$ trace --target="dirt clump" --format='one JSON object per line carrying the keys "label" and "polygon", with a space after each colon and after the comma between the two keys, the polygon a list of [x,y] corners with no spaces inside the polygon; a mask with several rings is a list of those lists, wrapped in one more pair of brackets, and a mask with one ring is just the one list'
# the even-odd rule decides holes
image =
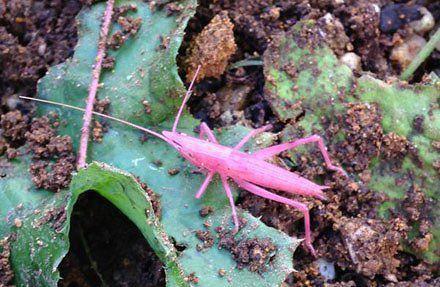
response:
{"label": "dirt clump", "polygon": [[214,238],[210,231],[206,230],[205,231],[201,230],[197,230],[196,233],[195,232],[197,238],[201,241],[202,241],[202,244],[197,244],[196,248],[198,251],[202,251],[206,249],[211,248],[214,244]]}
{"label": "dirt clump", "polygon": [[236,261],[238,270],[239,269],[247,268],[249,271],[254,272],[262,273],[266,271],[267,267],[271,260],[277,253],[277,248],[269,238],[263,239],[256,238],[246,239],[243,238],[239,239],[235,239],[231,232],[224,232],[220,232],[220,239],[218,243],[219,249],[225,249],[231,252],[233,259]]}
{"label": "dirt clump", "polygon": [[21,111],[15,110],[2,115],[1,114],[0,125],[0,156],[5,154],[7,159],[11,160],[20,156],[20,151],[17,149],[24,144],[26,140],[25,135],[29,127],[29,118],[27,115],[23,115]]}
{"label": "dirt clump", "polygon": [[51,208],[47,210],[44,212],[44,216],[38,221],[37,225],[40,226],[47,223],[57,232],[60,232],[61,230],[64,226],[65,221],[67,217],[65,206],[60,206],[62,207]]}
{"label": "dirt clump", "polygon": [[102,68],[110,70],[114,68],[116,59],[114,57],[107,55],[106,55],[103,60],[102,64]]}
{"label": "dirt clump", "polygon": [[346,140],[338,144],[336,157],[342,159],[341,164],[345,167],[348,172],[358,172],[366,170],[370,163],[372,158],[379,155],[382,143],[383,133],[381,123],[382,117],[379,109],[376,104],[360,103],[349,103],[345,114],[339,116],[337,124],[330,123],[326,133],[334,135],[342,128],[346,136]]}
{"label": "dirt clump", "polygon": [[382,152],[381,154],[387,159],[401,159],[407,155],[407,153],[410,143],[406,138],[398,135],[393,132],[390,132],[383,137],[383,145]]}
{"label": "dirt clump", "polygon": [[[107,43],[107,47],[113,50],[117,50],[131,37],[135,36],[139,30],[142,24],[142,17],[134,18],[125,15],[132,10],[133,12],[137,11],[137,7],[134,5],[124,5],[114,9],[113,20],[120,26],[121,30],[115,32],[110,38]],[[114,66],[114,61],[111,61],[111,58],[106,61],[109,65]]]}
{"label": "dirt clump", "polygon": [[326,14],[326,15],[317,20],[317,24],[320,28],[325,34],[324,38],[329,47],[334,51],[336,55],[341,56],[345,53],[346,50],[353,51],[353,47],[348,37],[345,33],[344,27],[340,21],[329,13]]}
{"label": "dirt clump", "polygon": [[356,267],[357,272],[367,277],[372,278],[378,274],[385,276],[389,281],[397,281],[396,275],[397,269],[400,263],[395,257],[400,246],[400,240],[404,239],[408,227],[402,221],[393,222],[391,229],[389,223],[382,222],[378,220],[358,218],[348,218],[342,217],[335,225],[336,229],[340,230],[341,234],[344,239],[344,243],[347,249],[351,260]]}
{"label": "dirt clump", "polygon": [[199,210],[199,215],[202,217],[206,217],[212,213],[214,212],[214,208],[211,206],[204,206],[203,208]]}
{"label": "dirt clump", "polygon": [[[103,139],[103,134],[108,131],[108,129],[106,123],[103,119],[98,119],[100,120],[95,119],[92,123],[92,138],[94,142],[101,143]],[[97,99],[94,104],[94,111],[99,113],[106,114],[108,113],[108,110],[110,106],[111,102],[108,98],[106,98],[101,100]]]}
{"label": "dirt clump", "polygon": [[13,287],[14,285],[13,286],[14,273],[10,262],[11,248],[10,243],[9,239],[11,238],[7,237],[6,238],[0,239],[0,286],[9,287]]}
{"label": "dirt clump", "polygon": [[121,17],[125,16],[128,12],[136,12],[137,10],[137,6],[133,4],[129,4],[131,5],[122,5],[114,8],[113,15],[112,17],[114,21],[116,21]]}
{"label": "dirt clump", "polygon": [[1,116],[0,124],[2,129],[2,136],[6,138],[11,143],[17,143],[22,142],[25,138],[25,134],[28,128],[29,117],[27,115],[23,115],[20,111],[14,110],[2,115]]}
{"label": "dirt clump", "polygon": [[202,31],[201,33],[191,40],[184,63],[186,74],[186,81],[189,82],[193,79],[199,66],[201,67],[196,82],[209,77],[219,78],[225,71],[231,57],[235,52],[237,48],[234,38],[233,29],[234,26],[226,13],[218,13]]}
{"label": "dirt clump", "polygon": [[47,189],[56,192],[68,186],[75,168],[75,157],[73,154],[73,148],[70,136],[57,136],[55,131],[48,117],[42,117],[40,118],[34,118],[31,124],[29,131],[25,134],[29,147],[32,152],[33,159],[30,168],[33,183],[39,188]]}
{"label": "dirt clump", "polygon": [[156,217],[160,219],[161,218],[162,210],[160,199],[160,195],[156,194],[151,188],[149,188],[147,184],[141,181],[139,177],[135,177],[136,181],[139,183],[142,188],[148,195],[152,204],[152,207]]}
{"label": "dirt clump", "polygon": [[433,235],[431,232],[433,225],[433,219],[428,216],[433,213],[429,210],[434,206],[433,199],[427,198],[422,188],[414,184],[409,190],[401,203],[403,216],[407,219],[407,224],[411,226],[415,226],[412,231],[414,236],[409,241],[411,248],[416,251],[422,253],[428,249],[430,244],[433,239]]}
{"label": "dirt clump", "polygon": [[394,33],[403,26],[408,23],[414,20],[419,20],[422,16],[420,12],[420,5],[410,5],[402,3],[391,3],[381,8],[380,21],[380,31],[387,33]]}

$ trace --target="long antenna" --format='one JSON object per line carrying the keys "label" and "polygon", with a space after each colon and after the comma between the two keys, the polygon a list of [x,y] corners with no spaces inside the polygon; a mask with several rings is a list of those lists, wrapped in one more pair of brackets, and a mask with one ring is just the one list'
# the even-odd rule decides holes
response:
{"label": "long antenna", "polygon": [[[150,130],[146,128],[129,122],[121,119],[93,111],[93,114],[101,117],[113,120],[118,122],[132,127],[143,131],[159,138],[173,145],[174,147],[174,144],[168,139],[162,135],[154,131]],[[19,96],[19,98],[40,102],[53,105],[64,107],[80,111],[85,112],[85,109],[74,106],[67,104],[55,102],[53,101],[34,98],[22,96]]]}
{"label": "long antenna", "polygon": [[185,105],[192,93],[192,89],[196,79],[198,75],[201,68],[201,65],[199,65],[191,82],[183,100],[175,119],[172,129],[172,132],[176,132],[177,126],[181,115],[183,111],[183,109]]}

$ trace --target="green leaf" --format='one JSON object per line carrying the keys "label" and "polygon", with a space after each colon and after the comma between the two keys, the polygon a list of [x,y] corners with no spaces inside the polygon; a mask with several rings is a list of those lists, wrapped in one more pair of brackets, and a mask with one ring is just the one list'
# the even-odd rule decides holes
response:
{"label": "green leaf", "polygon": [[[272,107],[284,121],[295,119],[300,116],[294,128],[304,130],[306,136],[314,133],[325,134],[325,128],[322,124],[323,120],[337,124],[340,119],[336,115],[345,115],[348,103],[362,103],[377,104],[380,109],[382,117],[381,123],[384,134],[392,132],[405,137],[416,147],[423,166],[421,167],[409,156],[404,157],[401,169],[397,170],[383,158],[372,158],[369,168],[373,175],[367,187],[378,192],[385,192],[391,199],[403,199],[413,184],[420,186],[428,197],[435,200],[439,197],[439,173],[434,167],[435,162],[439,160],[439,151],[435,149],[434,143],[440,141],[440,113],[439,104],[440,94],[438,81],[431,84],[411,86],[397,83],[387,84],[370,76],[364,76],[358,79],[354,78],[348,67],[340,63],[321,35],[314,20],[298,22],[292,30],[282,35],[269,46],[264,56],[266,84],[266,95]],[[433,236],[429,250],[420,255],[433,262],[440,259],[435,253],[440,237],[440,216],[438,208],[432,207],[430,216],[434,219]],[[413,125],[416,116],[424,118],[422,131],[416,131]],[[325,139],[334,145],[348,136],[341,130],[334,139]],[[394,202],[385,202],[381,210],[381,214],[386,209],[400,206]],[[403,184],[396,184],[396,180],[406,178]],[[286,133],[290,133],[291,127],[286,127]],[[352,86],[357,87],[351,91]]]}
{"label": "green leaf", "polygon": [[[13,233],[11,262],[15,272],[15,284],[19,285],[44,286],[55,286],[59,278],[57,267],[67,252],[69,247],[68,237],[70,225],[70,219],[74,205],[80,195],[86,191],[93,190],[107,199],[126,215],[140,230],[155,252],[165,265],[167,277],[173,277],[179,287],[185,285],[177,259],[177,252],[163,231],[162,227],[154,213],[149,197],[132,176],[116,169],[97,163],[92,164],[86,169],[80,171],[72,180],[70,190],[65,190],[56,194],[36,189],[30,180],[30,174],[22,174],[23,166],[27,165],[26,157],[22,157],[21,162],[16,164],[13,169],[8,169],[6,178],[0,182],[2,207],[0,216],[8,221],[2,221],[0,227],[0,234],[4,235]],[[21,224],[17,225],[18,220]]]}
{"label": "green leaf", "polygon": [[[137,12],[129,12],[128,16],[135,18],[142,17],[142,23],[138,32],[132,36],[116,51],[109,50],[109,55],[115,58],[115,66],[113,70],[103,72],[100,81],[102,86],[97,94],[100,99],[109,98],[113,100],[112,115],[140,125],[148,125],[157,124],[174,115],[174,111],[181,101],[179,96],[184,93],[185,89],[177,71],[176,58],[184,33],[184,29],[188,20],[194,13],[197,1],[193,0],[184,0],[176,4],[182,9],[169,17],[164,9],[159,9],[153,12],[149,9],[149,4],[143,1],[117,1],[117,5],[127,5],[134,4],[137,8]],[[105,3],[99,3],[89,8],[83,9],[78,16],[78,33],[79,39],[73,57],[64,63],[50,69],[46,76],[39,81],[38,88],[38,94],[40,98],[51,99],[57,99],[61,102],[68,102],[76,106],[84,106],[91,78],[91,70],[96,57],[99,38],[100,25],[105,7]],[[82,125],[82,117],[70,116],[75,111],[64,113],[69,120],[69,125],[63,127],[69,135]],[[151,114],[146,114],[142,101],[147,101],[151,108]],[[113,23],[110,35],[120,29],[119,24]],[[163,47],[163,41],[169,41],[169,43]],[[77,141],[79,137],[73,137],[73,141]]]}

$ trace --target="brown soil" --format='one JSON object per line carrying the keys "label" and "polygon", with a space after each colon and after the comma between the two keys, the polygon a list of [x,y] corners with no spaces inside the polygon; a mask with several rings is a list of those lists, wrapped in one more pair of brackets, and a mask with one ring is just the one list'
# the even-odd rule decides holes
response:
{"label": "brown soil", "polygon": [[9,0],[0,2],[0,79],[1,107],[3,112],[17,108],[27,110],[31,107],[29,103],[18,101],[18,96],[34,96],[36,89],[36,81],[44,75],[49,67],[59,63],[73,54],[73,48],[76,42],[76,27],[74,23],[74,18],[81,8],[81,1],[49,1]]}
{"label": "brown soil", "polygon": [[9,239],[10,241],[10,237],[0,239],[0,286],[5,287],[13,287],[13,281],[14,275],[9,259],[10,259],[10,255],[11,249]]}

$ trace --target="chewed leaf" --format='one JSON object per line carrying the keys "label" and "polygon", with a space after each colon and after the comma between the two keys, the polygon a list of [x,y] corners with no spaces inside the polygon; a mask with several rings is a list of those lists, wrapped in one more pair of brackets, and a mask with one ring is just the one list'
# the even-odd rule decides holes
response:
{"label": "chewed leaf", "polygon": [[[168,16],[164,8],[152,11],[149,4],[144,1],[118,1],[116,6],[127,5],[134,5],[137,10],[128,12],[127,16],[134,19],[141,18],[140,27],[136,34],[131,36],[116,51],[109,49],[108,54],[116,59],[114,66],[111,70],[104,70],[101,77],[98,95],[99,99],[110,98],[114,104],[110,106],[112,115],[140,125],[155,125],[174,115],[177,108],[181,101],[179,96],[185,93],[185,89],[177,71],[176,58],[184,33],[184,29],[188,20],[195,11],[196,1],[192,0],[179,1],[180,11]],[[98,3],[90,8],[82,10],[78,17],[78,33],[79,39],[73,57],[64,63],[50,69],[46,76],[39,81],[38,88],[39,98],[54,99],[80,107],[84,107],[90,81],[91,72],[96,56],[99,38],[99,34],[105,3]],[[69,121],[69,125],[64,128],[71,131],[82,125],[82,117],[72,117]],[[117,23],[113,23],[109,37],[122,28]],[[63,114],[68,118],[71,112],[65,110]],[[75,143],[79,137],[74,137]]]}
{"label": "chewed leaf", "polygon": [[165,266],[167,277],[173,277],[174,282],[179,282],[178,286],[186,286],[181,275],[182,271],[178,265],[176,251],[163,230],[154,213],[149,197],[132,176],[110,167],[99,164],[92,164],[86,169],[79,172],[72,180],[70,189],[56,194],[42,190],[38,190],[33,186],[28,173],[23,173],[22,168],[28,164],[26,158],[22,157],[20,162],[0,170],[7,175],[0,183],[1,193],[1,218],[7,218],[0,222],[0,234],[9,238],[11,247],[11,255],[9,259],[14,272],[15,284],[19,286],[29,285],[34,286],[56,286],[59,278],[57,267],[69,249],[69,239],[70,219],[74,205],[80,195],[86,191],[93,190],[107,199],[126,215],[139,229]]}
{"label": "chewed leaf", "polygon": [[[2,189],[1,196],[5,197],[2,216],[9,216],[6,224],[2,225],[1,235],[7,235],[16,230],[17,238],[12,244],[11,263],[17,277],[17,284],[37,286],[55,286],[59,276],[56,268],[67,251],[69,222],[73,206],[79,194],[87,190],[94,190],[106,198],[124,213],[140,230],[165,266],[168,286],[187,286],[197,281],[200,286],[279,286],[293,269],[292,255],[300,241],[265,225],[247,213],[239,210],[239,214],[247,223],[234,240],[241,242],[262,242],[269,245],[268,252],[257,273],[248,268],[238,269],[230,250],[217,248],[220,238],[213,228],[219,227],[227,230],[233,226],[230,219],[231,211],[222,187],[216,177],[201,200],[194,199],[194,195],[203,180],[203,175],[181,157],[167,143],[117,123],[105,122],[106,131],[103,135],[101,143],[91,142],[88,160],[103,162],[91,164],[86,170],[82,170],[74,177],[69,190],[65,190],[55,194],[35,190],[30,181],[25,156],[19,159],[24,161],[8,163],[14,171],[14,175],[1,181]],[[169,128],[184,90],[183,84],[178,76],[175,56],[180,45],[187,20],[194,12],[196,1],[188,0],[177,3],[182,9],[169,17],[162,9],[152,11],[148,3],[141,1],[117,1],[118,5],[125,4],[136,4],[137,12],[130,12],[132,17],[142,17],[141,29],[115,52],[109,52],[117,59],[113,70],[104,73],[98,95],[100,99],[108,98],[110,102],[110,113],[122,119],[153,128]],[[73,58],[63,64],[51,69],[38,86],[39,97],[58,102],[83,107],[85,100],[99,35],[99,27],[104,5],[99,3],[82,12],[79,17],[79,42]],[[42,115],[54,110],[62,121],[59,132],[72,138],[76,147],[82,124],[82,113],[57,107],[40,105],[38,113]],[[160,196],[162,215],[160,221],[154,216],[148,198],[133,178],[125,172],[135,175]],[[56,230],[47,222],[34,230],[32,222],[40,220],[42,215],[32,212],[36,208],[44,211],[50,208],[65,213],[64,220],[56,224]],[[225,145],[236,144],[249,130],[238,126],[218,133],[219,142]],[[187,115],[181,118],[180,130],[192,135],[199,122]],[[197,232],[208,228],[214,237],[210,248],[200,250],[201,239],[196,236]],[[199,215],[200,209],[209,205],[215,210],[210,216],[204,218]],[[21,216],[23,224],[18,230],[12,224],[17,216]],[[13,208],[23,202],[27,203],[23,214]],[[260,144],[270,143],[271,139],[264,135],[260,139]],[[179,253],[170,242],[186,248]],[[225,276],[219,275],[219,270],[225,270]],[[160,39],[171,40],[165,44]],[[35,241],[37,237],[43,242]],[[257,146],[250,144],[251,149]]]}

